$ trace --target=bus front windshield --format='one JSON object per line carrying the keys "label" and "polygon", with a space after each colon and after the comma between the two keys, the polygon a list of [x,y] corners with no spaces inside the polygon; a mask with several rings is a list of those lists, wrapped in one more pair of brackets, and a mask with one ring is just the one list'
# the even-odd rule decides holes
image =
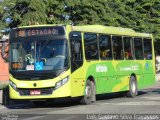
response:
{"label": "bus front windshield", "polygon": [[19,41],[11,43],[11,47],[10,52],[11,52],[10,57],[10,70],[21,71],[35,71],[56,70],[61,70],[68,66],[69,65],[68,56],[68,48],[67,41],[64,39],[59,39],[55,40],[39,40],[29,41],[25,40],[23,41]]}

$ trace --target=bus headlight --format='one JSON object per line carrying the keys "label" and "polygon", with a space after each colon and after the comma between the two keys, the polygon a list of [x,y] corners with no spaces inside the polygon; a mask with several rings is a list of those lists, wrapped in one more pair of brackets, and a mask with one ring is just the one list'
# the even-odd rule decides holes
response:
{"label": "bus headlight", "polygon": [[9,83],[12,88],[16,91],[17,91],[17,87],[15,83],[9,80]]}
{"label": "bus headlight", "polygon": [[67,77],[61,80],[56,83],[55,88],[56,89],[62,86],[68,82],[69,78],[70,77]]}

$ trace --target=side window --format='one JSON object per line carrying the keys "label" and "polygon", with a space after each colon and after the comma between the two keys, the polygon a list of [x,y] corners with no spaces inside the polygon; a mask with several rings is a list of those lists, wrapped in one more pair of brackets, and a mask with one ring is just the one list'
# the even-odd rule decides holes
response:
{"label": "side window", "polygon": [[100,53],[100,57],[102,60],[111,59],[112,59],[112,55],[111,44],[111,36],[107,35],[99,35],[99,45]]}
{"label": "side window", "polygon": [[70,40],[71,54],[71,68],[72,72],[79,68],[81,65],[82,67],[83,61],[83,56],[82,52],[83,54],[82,49],[82,41],[81,32],[71,32],[70,35]]}
{"label": "side window", "polygon": [[123,37],[124,49],[124,58],[127,59],[133,59],[133,55],[132,44],[132,38],[130,37]]}
{"label": "side window", "polygon": [[123,59],[123,50],[122,41],[122,37],[120,36],[114,36],[112,37],[113,49],[113,53],[114,59],[120,60]]}
{"label": "side window", "polygon": [[139,60],[143,60],[144,59],[143,54],[142,40],[141,38],[134,38],[134,48],[135,58]]}
{"label": "side window", "polygon": [[98,49],[97,34],[89,33],[84,33],[84,38],[85,52],[85,56],[87,60],[98,60],[99,59],[99,55],[97,54],[99,54]]}
{"label": "side window", "polygon": [[151,60],[152,58],[152,43],[151,39],[147,39],[145,38],[143,39],[144,51],[144,55],[145,59]]}

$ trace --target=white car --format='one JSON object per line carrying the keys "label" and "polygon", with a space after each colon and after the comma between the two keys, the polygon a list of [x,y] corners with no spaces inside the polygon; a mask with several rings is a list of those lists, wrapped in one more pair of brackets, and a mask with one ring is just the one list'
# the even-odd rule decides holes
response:
{"label": "white car", "polygon": [[159,72],[160,70],[160,56],[156,56],[156,72]]}

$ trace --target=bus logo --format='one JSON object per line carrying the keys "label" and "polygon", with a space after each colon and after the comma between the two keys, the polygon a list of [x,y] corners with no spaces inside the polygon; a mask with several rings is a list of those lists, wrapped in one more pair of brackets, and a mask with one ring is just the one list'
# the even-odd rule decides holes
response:
{"label": "bus logo", "polygon": [[96,72],[107,72],[107,66],[101,65],[97,65],[96,68]]}

